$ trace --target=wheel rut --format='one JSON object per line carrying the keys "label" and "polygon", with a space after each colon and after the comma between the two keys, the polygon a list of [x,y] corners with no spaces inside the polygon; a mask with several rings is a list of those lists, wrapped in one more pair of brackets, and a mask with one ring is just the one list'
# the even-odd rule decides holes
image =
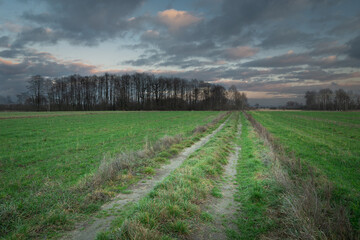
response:
{"label": "wheel rut", "polygon": [[[126,194],[120,193],[110,202],[102,206],[101,211],[108,211],[116,209],[121,209],[127,205],[138,201],[149,193],[150,193],[153,188],[173,171],[181,165],[186,158],[204,145],[217,133],[222,129],[228,120],[228,119],[215,130],[213,132],[202,138],[197,142],[184,150],[174,158],[170,159],[170,163],[159,168],[151,179],[140,181],[130,186],[128,189],[130,193]],[[87,221],[77,225],[74,230],[66,234],[62,239],[90,240],[96,238],[97,233],[108,229],[111,223],[117,216],[109,214],[109,215],[99,218],[94,217]]]}
{"label": "wheel rut", "polygon": [[[207,205],[203,208],[214,217],[210,224],[201,224],[196,227],[192,232],[189,239],[199,240],[218,239],[226,239],[227,237],[226,233],[228,230],[232,231],[236,231],[237,227],[234,223],[235,218],[238,207],[238,203],[234,199],[234,195],[236,192],[236,168],[237,162],[241,148],[240,146],[235,146],[234,151],[228,158],[228,164],[224,168],[224,174],[223,176],[224,180],[220,188],[222,194],[222,198],[212,198]],[[241,136],[241,124],[239,124],[237,137]]]}

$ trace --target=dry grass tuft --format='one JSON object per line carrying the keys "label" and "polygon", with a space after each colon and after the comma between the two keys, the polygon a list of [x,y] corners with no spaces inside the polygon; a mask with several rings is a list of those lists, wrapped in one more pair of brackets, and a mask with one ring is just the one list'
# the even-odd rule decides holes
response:
{"label": "dry grass tuft", "polygon": [[205,132],[210,128],[214,126],[221,120],[230,114],[232,112],[228,112],[224,113],[215,118],[209,123],[205,125],[201,126],[198,126],[192,131],[193,135],[194,135]]}
{"label": "dry grass tuft", "polygon": [[193,134],[202,133],[206,131],[207,129],[207,127],[203,126],[199,126],[197,127],[193,130]]}
{"label": "dry grass tuft", "polygon": [[155,240],[162,239],[162,234],[159,232],[153,229],[146,228],[144,225],[139,222],[135,221],[126,221],[122,226],[118,232],[119,234],[120,232],[120,236],[115,236],[119,239],[124,239],[141,240],[145,240],[143,239],[150,240]]}
{"label": "dry grass tuft", "polygon": [[106,201],[113,197],[113,193],[112,192],[108,192],[103,190],[96,190],[89,194],[87,195],[85,201],[87,203],[94,203],[100,201]]}
{"label": "dry grass tuft", "polygon": [[174,144],[180,143],[183,139],[182,135],[177,135],[172,137],[166,136],[160,139],[153,144],[146,142],[144,149],[137,151],[133,152],[121,153],[117,157],[113,158],[104,157],[97,171],[92,175],[86,178],[86,180],[79,187],[91,188],[95,188],[101,185],[107,181],[116,179],[120,171],[127,170],[131,172],[135,170],[136,168],[147,165],[151,158],[152,158],[159,152],[163,151],[167,149]]}

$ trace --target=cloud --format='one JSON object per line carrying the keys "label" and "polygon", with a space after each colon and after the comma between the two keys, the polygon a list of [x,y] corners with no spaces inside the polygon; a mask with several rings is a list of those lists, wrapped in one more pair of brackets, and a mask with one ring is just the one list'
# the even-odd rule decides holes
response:
{"label": "cloud", "polygon": [[[54,35],[59,39],[65,39],[76,44],[80,44],[95,45],[102,41],[120,36],[130,29],[132,22],[127,20],[127,16],[134,12],[143,2],[143,0],[105,0],[101,1],[93,0],[85,0],[81,1],[65,0],[60,1],[54,0],[43,0],[46,4],[47,8],[47,12],[38,14],[27,12],[23,14],[23,18],[40,25],[39,27],[32,29],[24,34],[19,35],[18,42],[29,42],[38,41],[53,42],[56,40],[50,36]],[[54,29],[52,34],[47,33],[45,29]]]}
{"label": "cloud", "polygon": [[[342,21],[330,30],[328,32],[331,34],[338,36],[338,35],[342,35],[350,33],[357,32],[359,28],[360,24],[360,14],[356,15],[358,16],[348,17],[347,18],[347,19],[343,21]],[[328,20],[329,22],[329,19]]]}
{"label": "cloud", "polygon": [[[320,67],[325,69],[328,68],[356,68],[360,67],[360,63],[359,44],[356,42],[360,41],[360,37],[352,40],[348,43],[349,46],[344,45],[340,45],[333,42],[326,42],[317,44],[315,48],[311,50],[300,53],[294,53],[293,51],[289,51],[288,53],[276,56],[264,58],[259,59],[247,62],[241,65],[244,67],[253,67],[276,68],[297,66]],[[348,54],[350,58],[347,56]]]}
{"label": "cloud", "polygon": [[255,55],[259,50],[260,49],[249,47],[251,46],[238,46],[238,47],[226,49],[226,56],[232,59],[239,59],[251,57]]}
{"label": "cloud", "polygon": [[147,39],[157,39],[160,35],[160,33],[158,31],[154,30],[147,30],[146,32],[142,34],[141,38],[146,40]]}
{"label": "cloud", "polygon": [[11,75],[24,73],[28,67],[26,63],[25,62],[19,63],[14,62],[9,60],[7,60],[0,58],[0,75]]}
{"label": "cloud", "polygon": [[[222,50],[216,49],[215,45],[212,41],[196,42],[174,42],[171,40],[172,38],[165,37],[160,35],[158,39],[153,43],[159,48],[156,50],[153,49],[149,54],[144,54],[140,56],[134,60],[128,60],[123,63],[128,64],[135,66],[173,66],[183,68],[204,66],[205,63],[212,63],[216,60],[215,56],[219,56],[224,53]],[[199,60],[199,58],[205,58],[208,60]]]}
{"label": "cloud", "polygon": [[303,71],[294,73],[289,77],[295,78],[299,81],[300,80],[315,80],[323,82],[347,80],[357,78],[355,79],[360,79],[360,72],[344,73],[337,73],[329,72],[322,70],[315,70],[311,71]]}
{"label": "cloud", "polygon": [[6,31],[14,33],[18,33],[22,31],[24,28],[24,26],[18,24],[13,22],[8,21],[2,24],[0,24],[0,31]]}
{"label": "cloud", "polygon": [[303,32],[296,29],[285,27],[281,28],[277,27],[276,29],[272,29],[272,31],[268,32],[266,32],[265,37],[259,45],[260,46],[264,48],[270,48],[288,46],[292,46],[292,47],[297,45],[301,46],[308,45],[313,45],[314,43],[315,42],[320,40],[313,34]]}
{"label": "cloud", "polygon": [[23,52],[17,49],[9,49],[1,51],[0,52],[0,57],[10,58],[14,58],[18,56],[22,53],[23,53]]}
{"label": "cloud", "polygon": [[161,12],[158,12],[158,18],[161,23],[165,25],[172,31],[176,31],[182,28],[192,25],[201,21],[201,18],[195,16],[185,11],[180,11],[173,9],[169,9]]}
{"label": "cloud", "polygon": [[357,36],[357,37],[348,42],[349,49],[348,52],[349,56],[353,58],[358,59],[360,60],[360,35]]}
{"label": "cloud", "polygon": [[56,43],[63,38],[62,33],[58,31],[54,31],[50,28],[38,27],[30,29],[21,32],[17,35],[17,39],[12,43],[12,46],[16,48],[20,48],[25,46],[25,44],[30,44],[43,43],[54,44]]}
{"label": "cloud", "polygon": [[3,36],[1,37],[0,38],[0,47],[6,48],[10,47],[10,38],[7,36]]}
{"label": "cloud", "polygon": [[347,54],[348,46],[344,44],[339,44],[339,42],[337,41],[322,41],[324,42],[319,42],[312,47],[315,47],[311,50],[310,55],[315,56],[338,55],[342,55]]}
{"label": "cloud", "polygon": [[291,52],[288,53],[283,55],[282,55],[260,59],[244,63],[243,66],[250,67],[268,67],[266,68],[275,67],[285,67],[292,66],[307,65],[311,65],[313,61],[309,55],[305,54],[295,54]]}
{"label": "cloud", "polygon": [[44,76],[59,77],[66,75],[75,74],[75,73],[87,75],[92,74],[98,70],[97,66],[76,61],[66,61],[56,58],[52,54],[45,52],[41,52],[31,49],[21,49],[21,55],[24,56],[22,60],[18,61],[13,61],[0,58],[0,83],[1,95],[11,95],[13,96],[23,91],[25,91],[26,81],[30,76],[39,74]]}
{"label": "cloud", "polygon": [[223,38],[228,38],[232,36],[240,34],[243,30],[248,28],[251,26],[260,24],[264,27],[272,23],[281,21],[287,17],[296,15],[307,9],[311,8],[319,3],[319,1],[311,0],[279,0],[277,1],[261,0],[252,1],[254,0],[224,0],[222,5],[221,14],[210,21],[207,28],[212,30],[211,33]]}

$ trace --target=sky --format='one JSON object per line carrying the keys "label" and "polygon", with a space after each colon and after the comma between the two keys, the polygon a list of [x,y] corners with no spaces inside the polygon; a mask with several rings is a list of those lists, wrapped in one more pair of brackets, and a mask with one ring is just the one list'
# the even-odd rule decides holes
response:
{"label": "sky", "polygon": [[143,72],[166,76],[174,76],[220,84],[226,87],[233,85],[247,94],[250,103],[270,106],[283,105],[290,100],[303,102],[305,91],[326,88],[334,90],[341,88],[360,94],[360,0],[354,0],[101,0],[0,0],[0,97],[10,96],[15,102],[17,94],[26,91],[26,81],[33,75],[39,74],[46,77],[59,77],[74,74],[88,75],[108,73],[122,74],[126,73]]}

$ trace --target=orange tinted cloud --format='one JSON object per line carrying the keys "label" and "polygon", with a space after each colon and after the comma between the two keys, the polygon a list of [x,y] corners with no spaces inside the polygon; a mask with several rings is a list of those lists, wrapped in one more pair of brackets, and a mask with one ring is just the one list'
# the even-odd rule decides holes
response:
{"label": "orange tinted cloud", "polygon": [[244,91],[247,96],[249,99],[256,98],[266,99],[277,98],[295,98],[299,96],[297,94],[285,93],[278,93],[262,91]]}
{"label": "orange tinted cloud", "polygon": [[336,61],[336,56],[334,55],[332,56],[330,56],[322,58],[322,61],[326,63],[331,63],[335,61]]}
{"label": "orange tinted cloud", "polygon": [[19,63],[15,63],[11,61],[0,58],[0,64],[8,65],[9,66],[16,65]]}
{"label": "orange tinted cloud", "polygon": [[226,55],[230,58],[234,59],[238,59],[250,57],[254,55],[259,51],[257,48],[253,48],[249,46],[237,46],[239,47],[231,48],[227,49],[226,51]]}
{"label": "orange tinted cloud", "polygon": [[198,22],[202,19],[197,17],[196,17],[185,11],[180,11],[173,9],[169,9],[161,12],[158,12],[158,17],[159,21],[166,25],[171,30],[177,30],[181,28],[185,27]]}
{"label": "orange tinted cloud", "polygon": [[139,68],[124,68],[120,69],[104,69],[106,70],[100,69],[95,69],[91,70],[91,73],[94,74],[102,74],[106,73],[117,74],[136,73],[134,72],[141,73],[162,74],[173,74],[182,73],[182,71],[172,70],[159,70],[161,69],[155,70],[147,70]]}

